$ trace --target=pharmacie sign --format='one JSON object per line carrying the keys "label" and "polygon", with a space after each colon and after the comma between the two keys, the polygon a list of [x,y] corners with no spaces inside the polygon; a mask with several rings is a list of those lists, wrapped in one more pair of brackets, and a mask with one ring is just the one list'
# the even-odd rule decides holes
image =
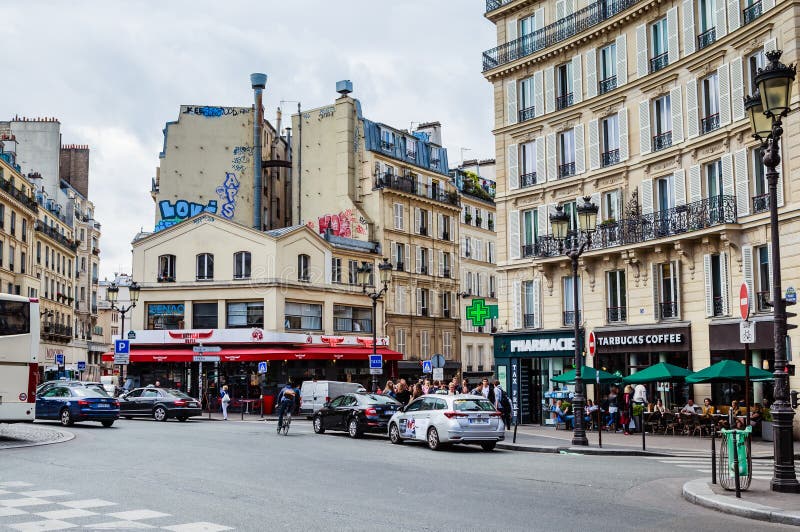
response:
{"label": "pharmacie sign", "polygon": [[565,337],[561,338],[549,338],[535,339],[513,340],[510,341],[511,352],[543,352],[570,351],[574,352],[575,344],[575,339],[572,337]]}

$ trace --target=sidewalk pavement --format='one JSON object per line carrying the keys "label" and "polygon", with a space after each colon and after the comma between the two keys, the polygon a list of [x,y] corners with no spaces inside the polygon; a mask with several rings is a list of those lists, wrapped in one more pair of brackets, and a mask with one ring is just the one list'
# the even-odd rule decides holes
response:
{"label": "sidewalk pavement", "polygon": [[735,498],[735,491],[727,491],[718,484],[712,484],[706,479],[698,479],[684,483],[682,494],[684,498],[691,503],[722,512],[756,520],[800,526],[800,497],[796,494],[771,492],[769,481],[753,479],[750,487],[747,491],[743,491],[740,499]]}

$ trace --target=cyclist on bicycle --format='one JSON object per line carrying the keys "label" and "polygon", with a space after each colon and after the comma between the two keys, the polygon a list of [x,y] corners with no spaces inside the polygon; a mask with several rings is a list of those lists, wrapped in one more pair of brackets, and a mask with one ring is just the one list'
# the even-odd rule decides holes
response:
{"label": "cyclist on bicycle", "polygon": [[278,396],[278,428],[279,432],[283,424],[283,420],[284,416],[287,411],[291,414],[296,396],[296,393],[290,382],[286,384],[284,388],[280,392]]}

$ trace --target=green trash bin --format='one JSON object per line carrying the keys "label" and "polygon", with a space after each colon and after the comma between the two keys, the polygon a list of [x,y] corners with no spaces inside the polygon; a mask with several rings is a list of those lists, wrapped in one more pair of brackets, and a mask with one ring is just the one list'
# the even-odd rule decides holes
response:
{"label": "green trash bin", "polygon": [[[717,468],[720,485],[727,490],[735,490],[735,476],[738,470],[740,486],[741,491],[749,488],[752,478],[752,461],[749,451],[750,447],[749,441],[753,427],[749,426],[742,430],[721,430],[723,440],[718,461]],[[738,465],[734,459],[735,455],[738,460]],[[734,454],[734,445],[736,449],[736,454]]]}

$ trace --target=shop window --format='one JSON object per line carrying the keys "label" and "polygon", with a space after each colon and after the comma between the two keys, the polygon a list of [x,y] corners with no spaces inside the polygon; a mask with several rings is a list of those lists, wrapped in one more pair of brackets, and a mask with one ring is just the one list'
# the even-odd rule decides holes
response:
{"label": "shop window", "polygon": [[317,331],[322,330],[322,305],[304,303],[286,302],[285,307],[285,320],[284,325],[287,330],[300,330]]}
{"label": "shop window", "polygon": [[158,282],[175,282],[175,267],[176,259],[175,255],[159,255]]}
{"label": "shop window", "polygon": [[251,276],[251,253],[246,251],[242,251],[234,254],[234,279],[249,279]]}
{"label": "shop window", "polygon": [[214,258],[213,254],[203,253],[204,254],[197,254],[196,280],[213,280],[214,276]]}
{"label": "shop window", "polygon": [[334,305],[334,330],[337,332],[372,332],[373,321],[372,320],[372,309],[368,308],[354,307],[339,305]]}
{"label": "shop window", "polygon": [[625,271],[621,270],[607,272],[607,319],[608,323],[621,322],[627,321],[626,298],[626,284]]}
{"label": "shop window", "polygon": [[310,260],[310,256],[305,254],[299,254],[298,257],[298,280],[307,282],[310,280],[309,271]]}
{"label": "shop window", "polygon": [[226,328],[242,328],[263,327],[264,323],[264,303],[260,301],[258,302],[231,302],[227,303],[227,317]]}
{"label": "shop window", "polygon": [[210,302],[208,303],[194,303],[192,307],[193,316],[192,317],[192,328],[197,329],[214,329],[218,328],[218,306],[217,302]]}
{"label": "shop window", "polygon": [[[160,303],[156,304],[147,304],[147,329],[154,330],[169,330],[184,329],[184,322],[185,306],[181,303]],[[81,301],[85,300],[85,293],[83,288],[81,288]],[[112,313],[112,322],[114,317],[118,313]]]}

